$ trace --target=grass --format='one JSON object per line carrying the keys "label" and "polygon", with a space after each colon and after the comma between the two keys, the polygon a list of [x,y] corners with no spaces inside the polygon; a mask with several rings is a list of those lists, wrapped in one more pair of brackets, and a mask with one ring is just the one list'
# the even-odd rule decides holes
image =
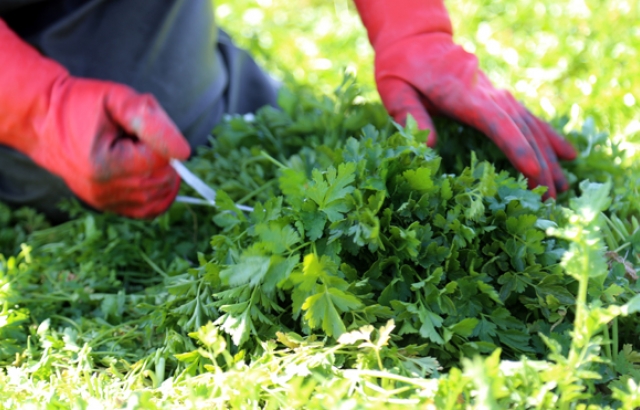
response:
{"label": "grass", "polygon": [[[567,128],[578,127],[588,117],[594,117],[597,128],[608,130],[617,139],[622,139],[635,146],[640,142],[640,3],[629,0],[574,0],[563,2],[548,0],[524,0],[515,2],[479,0],[446,1],[453,21],[456,41],[479,57],[481,66],[497,86],[509,89],[535,113],[547,119],[566,115],[571,118]],[[281,79],[291,75],[296,81],[312,85],[324,93],[328,93],[341,81],[343,69],[357,71],[359,82],[370,89],[369,98],[376,99],[372,65],[373,54],[364,29],[350,1],[346,0],[323,1],[317,0],[290,1],[282,0],[223,0],[216,3],[216,11],[219,24],[231,33],[238,44],[251,50],[261,63]]]}

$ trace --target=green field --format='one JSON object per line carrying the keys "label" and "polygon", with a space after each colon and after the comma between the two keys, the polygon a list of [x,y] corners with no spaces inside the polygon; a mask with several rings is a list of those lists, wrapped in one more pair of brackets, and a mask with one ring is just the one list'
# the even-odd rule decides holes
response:
{"label": "green field", "polygon": [[[541,189],[531,192],[501,154],[478,133],[445,120],[438,122],[440,141],[437,152],[425,147],[425,133],[392,124],[378,102],[371,64],[373,55],[357,15],[348,1],[217,1],[216,12],[221,26],[287,86],[279,98],[283,110],[264,109],[254,118],[229,118],[216,129],[211,148],[202,148],[188,166],[219,191],[218,210],[177,204],[155,221],[139,221],[89,212],[69,202],[73,220],[54,227],[31,209],[11,210],[0,202],[0,408],[93,409],[259,408],[596,409],[634,409],[640,407],[640,285],[640,218],[638,153],[640,127],[640,4],[630,1],[448,1],[458,42],[479,56],[483,68],[497,85],[509,89],[532,110],[564,132],[580,153],[576,161],[564,164],[572,189],[555,201],[540,202]],[[253,213],[237,211],[234,202],[253,206]]]}
{"label": "green field", "polygon": [[[515,2],[469,1],[446,1],[453,21],[456,41],[479,56],[481,66],[498,86],[509,89],[534,112],[547,118],[568,115],[573,120],[569,126],[578,127],[588,115],[594,118],[597,126],[625,139],[635,141],[640,130],[640,106],[637,102],[640,97],[640,59],[638,55],[640,48],[640,4],[629,0],[556,2],[527,0]],[[356,71],[360,82],[369,89],[368,97],[376,99],[372,68],[373,54],[358,16],[348,0],[287,2],[283,0],[242,1],[217,1],[218,19],[221,25],[232,34],[238,43],[252,51],[273,73],[282,78],[291,73],[295,79],[328,93],[340,82],[344,68]]]}

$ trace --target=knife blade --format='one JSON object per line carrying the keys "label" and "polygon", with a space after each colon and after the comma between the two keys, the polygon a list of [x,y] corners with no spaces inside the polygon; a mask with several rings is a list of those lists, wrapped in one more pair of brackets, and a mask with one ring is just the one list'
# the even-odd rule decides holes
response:
{"label": "knife blade", "polygon": [[[216,206],[216,192],[188,169],[183,163],[175,159],[171,159],[170,164],[186,184],[193,188],[203,199],[181,196],[176,197],[176,201],[190,204]],[[241,210],[248,212],[252,212],[254,208],[243,205],[236,204],[236,207]]]}
{"label": "knife blade", "polygon": [[207,185],[199,178],[194,174],[183,164],[179,160],[171,159],[170,164],[175,170],[185,183],[186,183],[196,191],[200,195],[211,205],[215,206],[216,192],[211,188]]}

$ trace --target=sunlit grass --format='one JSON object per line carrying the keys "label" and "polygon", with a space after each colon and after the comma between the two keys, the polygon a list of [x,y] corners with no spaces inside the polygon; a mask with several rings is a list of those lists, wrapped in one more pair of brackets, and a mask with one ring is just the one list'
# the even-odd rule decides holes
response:
{"label": "sunlit grass", "polygon": [[[567,115],[571,117],[568,128],[575,128],[588,116],[594,117],[597,127],[609,130],[612,134],[631,142],[640,141],[640,3],[630,0],[574,0],[563,2],[548,0],[525,0],[514,2],[479,0],[456,0],[447,2],[456,32],[456,41],[479,56],[481,65],[497,85],[509,89],[535,113],[546,118]],[[249,48],[276,76],[285,77],[288,72],[298,81],[316,86],[319,91],[326,92],[338,84],[345,68],[356,69],[361,83],[372,89],[371,98],[376,98],[372,66],[373,54],[358,16],[349,0],[322,1],[318,0],[289,1],[281,0],[223,0],[216,3],[218,21],[243,46]]]}

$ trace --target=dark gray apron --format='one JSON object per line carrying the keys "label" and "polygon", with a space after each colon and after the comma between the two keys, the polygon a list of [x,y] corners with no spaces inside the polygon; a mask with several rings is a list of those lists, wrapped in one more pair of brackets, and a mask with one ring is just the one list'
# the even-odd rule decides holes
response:
{"label": "dark gray apron", "polygon": [[[61,63],[75,76],[114,81],[128,85],[141,92],[150,92],[156,97],[189,141],[192,147],[205,144],[211,131],[225,113],[249,113],[266,104],[276,105],[276,83],[259,68],[248,54],[235,46],[227,35],[215,26],[212,0],[0,0],[0,16],[18,35],[45,55]],[[36,165],[28,158],[12,149],[0,145],[0,200],[13,206],[29,205],[45,213],[53,220],[63,220],[64,216],[56,207],[59,200],[73,196],[62,180]]]}

